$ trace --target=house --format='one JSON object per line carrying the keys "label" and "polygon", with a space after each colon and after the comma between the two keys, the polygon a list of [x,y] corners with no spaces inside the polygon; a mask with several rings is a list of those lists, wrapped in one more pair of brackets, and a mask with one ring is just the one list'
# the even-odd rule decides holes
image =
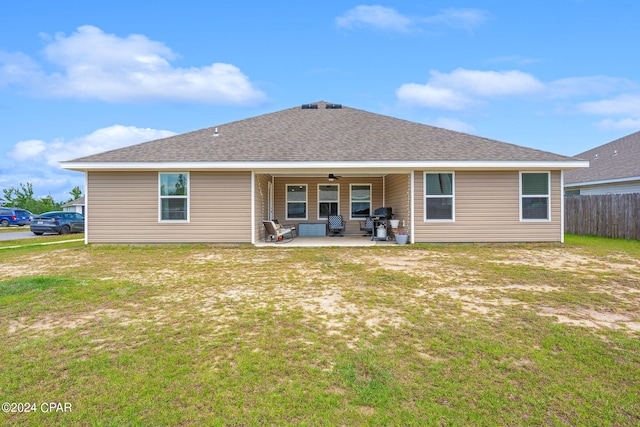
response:
{"label": "house", "polygon": [[79,213],[83,215],[85,215],[85,200],[84,196],[83,196],[62,205],[62,207],[63,211],[68,212],[74,212]]}
{"label": "house", "polygon": [[567,195],[623,194],[628,193],[640,193],[640,131],[579,154],[575,157],[589,160],[590,168],[567,171],[565,178],[565,191]]}
{"label": "house", "polygon": [[[345,234],[361,235],[360,222],[380,207],[392,207],[394,216],[409,233],[411,242],[494,242],[563,241],[563,183],[565,170],[589,166],[587,161],[425,125],[326,102],[317,102],[213,127],[80,158],[62,163],[62,168],[84,172],[87,230],[85,237],[87,243],[222,243],[226,242],[257,243],[264,238],[263,219],[274,219],[315,229],[317,224],[326,224],[328,213],[340,213],[346,221]],[[127,206],[127,221],[122,221],[122,206]]]}

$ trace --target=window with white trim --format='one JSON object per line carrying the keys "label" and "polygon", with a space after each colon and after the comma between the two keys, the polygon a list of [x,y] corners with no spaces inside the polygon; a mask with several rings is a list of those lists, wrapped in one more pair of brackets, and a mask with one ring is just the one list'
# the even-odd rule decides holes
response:
{"label": "window with white trim", "polygon": [[290,185],[292,184],[286,186],[286,218],[289,220],[307,220],[307,184],[295,185]]}
{"label": "window with white trim", "polygon": [[425,191],[425,221],[453,221],[455,212],[454,205],[454,172],[446,172],[444,173],[425,173],[425,183],[424,187]]}
{"label": "window with white trim", "polygon": [[350,219],[365,218],[371,215],[371,184],[351,184],[350,189]]}
{"label": "window with white trim", "polygon": [[159,221],[176,221],[185,222],[189,221],[189,173],[159,173]]}
{"label": "window with white trim", "polygon": [[318,219],[328,219],[329,215],[339,215],[339,184],[318,184]]}
{"label": "window with white trim", "polygon": [[521,220],[550,220],[550,172],[520,172],[520,178]]}

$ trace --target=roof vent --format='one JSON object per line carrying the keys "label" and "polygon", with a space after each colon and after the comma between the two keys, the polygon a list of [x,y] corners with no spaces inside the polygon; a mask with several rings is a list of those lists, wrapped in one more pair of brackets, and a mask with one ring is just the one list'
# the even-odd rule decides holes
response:
{"label": "roof vent", "polygon": [[613,156],[617,156],[618,155],[618,151],[616,150],[614,150]]}
{"label": "roof vent", "polygon": [[302,104],[302,109],[317,109],[318,107],[318,105],[314,103],[310,104]]}
{"label": "roof vent", "polygon": [[342,105],[340,104],[333,104],[327,103],[326,105],[326,109],[342,109]]}
{"label": "roof vent", "polygon": [[218,129],[216,126],[214,130],[213,137],[215,138],[219,137]]}

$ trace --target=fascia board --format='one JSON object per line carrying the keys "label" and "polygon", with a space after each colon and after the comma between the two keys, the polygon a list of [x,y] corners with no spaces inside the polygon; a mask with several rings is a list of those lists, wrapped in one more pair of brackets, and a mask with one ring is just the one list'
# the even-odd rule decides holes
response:
{"label": "fascia board", "polygon": [[588,167],[589,161],[571,160],[567,161],[408,161],[361,161],[339,162],[185,162],[63,162],[59,165],[64,169],[80,171],[101,170],[209,170],[262,170],[266,171],[298,169],[302,171],[307,171],[311,169],[327,169],[340,170],[344,169],[357,170],[383,169],[417,170],[438,168],[439,169],[511,170],[534,169],[570,169]]}
{"label": "fascia board", "polygon": [[565,187],[578,187],[596,185],[610,184],[627,182],[640,181],[640,175],[635,177],[631,177],[611,179],[605,180],[591,181],[577,182],[573,183],[565,184]]}

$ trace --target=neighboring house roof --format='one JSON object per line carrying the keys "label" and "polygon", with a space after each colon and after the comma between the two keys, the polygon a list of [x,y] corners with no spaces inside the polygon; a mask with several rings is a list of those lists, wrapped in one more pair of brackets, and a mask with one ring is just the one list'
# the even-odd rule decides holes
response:
{"label": "neighboring house roof", "polygon": [[597,147],[579,154],[575,157],[591,161],[589,168],[568,171],[565,175],[565,184],[618,182],[628,180],[636,180],[640,179],[640,131]]}
{"label": "neighboring house roof", "polygon": [[328,108],[326,102],[316,102],[317,109],[297,107],[153,141],[89,156],[63,163],[63,167],[77,170],[96,168],[98,163],[108,168],[110,163],[126,163],[130,164],[178,162],[192,164],[207,162],[218,164],[232,163],[238,167],[242,165],[304,163],[372,162],[380,164],[387,162],[437,162],[442,161],[483,162],[570,162],[573,166],[584,167],[586,162],[577,162],[578,159],[426,125],[348,107]]}
{"label": "neighboring house roof", "polygon": [[85,205],[85,198],[86,197],[82,196],[78,198],[63,205],[61,206],[64,207],[81,206]]}

